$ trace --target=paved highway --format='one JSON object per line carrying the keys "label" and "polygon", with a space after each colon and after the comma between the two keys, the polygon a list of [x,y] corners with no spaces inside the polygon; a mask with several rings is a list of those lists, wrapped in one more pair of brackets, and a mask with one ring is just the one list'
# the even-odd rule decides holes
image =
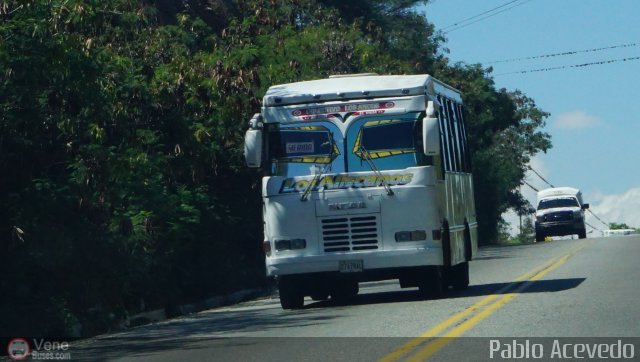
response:
{"label": "paved highway", "polygon": [[[633,344],[635,359],[640,359],[640,337],[640,323],[640,236],[555,241],[536,244],[482,248],[471,264],[471,286],[465,291],[451,292],[444,298],[436,300],[421,300],[416,289],[401,289],[396,281],[361,284],[360,294],[346,305],[306,300],[303,310],[283,311],[276,296],[225,308],[216,309],[79,343],[71,348],[73,359],[104,361],[358,361],[488,360],[493,346],[496,359],[509,341],[514,346],[539,343],[545,347],[543,359],[548,359],[556,337],[616,337],[608,339],[578,338],[575,343],[612,343]],[[575,342],[569,339],[559,339],[562,345]],[[502,337],[500,346],[490,340]]]}

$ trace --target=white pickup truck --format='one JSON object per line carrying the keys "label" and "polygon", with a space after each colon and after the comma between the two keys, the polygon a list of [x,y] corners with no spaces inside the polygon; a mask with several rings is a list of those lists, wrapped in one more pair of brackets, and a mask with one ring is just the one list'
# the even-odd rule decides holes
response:
{"label": "white pickup truck", "polygon": [[580,190],[569,187],[558,187],[556,188],[551,188],[540,191],[537,195],[538,202],[537,206],[535,227],[536,241],[542,241],[548,236],[560,236],[577,234],[580,239],[586,238],[585,218],[584,211],[589,208],[589,204],[583,202]]}

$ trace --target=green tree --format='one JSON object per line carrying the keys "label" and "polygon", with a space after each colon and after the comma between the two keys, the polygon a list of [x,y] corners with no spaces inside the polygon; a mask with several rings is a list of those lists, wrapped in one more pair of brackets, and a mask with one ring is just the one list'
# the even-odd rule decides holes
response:
{"label": "green tree", "polygon": [[[63,335],[80,323],[87,335],[109,328],[122,317],[141,308],[168,305],[231,289],[235,283],[251,284],[262,271],[258,263],[259,213],[245,210],[259,210],[259,198],[248,198],[253,178],[240,165],[239,128],[231,116],[239,107],[231,101],[246,89],[237,80],[226,77],[217,85],[212,78],[219,66],[210,52],[218,39],[203,22],[177,13],[172,25],[158,25],[155,8],[136,2],[33,1],[4,3],[1,27],[0,59],[4,76],[0,89],[0,105],[3,115],[0,127],[0,167],[13,173],[1,180],[3,247],[11,258],[2,267],[4,288],[20,285],[13,298],[0,303],[4,327],[23,335]],[[239,270],[232,278],[220,278],[233,268]],[[221,85],[231,89],[222,94]]]}
{"label": "green tree", "polygon": [[549,136],[539,131],[547,115],[522,93],[495,89],[488,70],[478,65],[450,64],[442,52],[443,38],[426,19],[413,10],[424,1],[242,0],[162,0],[151,2],[124,0],[11,0],[0,2],[0,203],[0,246],[5,256],[0,287],[13,293],[0,302],[0,328],[3,335],[90,335],[113,328],[122,318],[145,309],[172,305],[264,282],[259,175],[243,166],[242,143],[247,120],[259,109],[262,95],[270,85],[323,77],[338,73],[378,72],[384,74],[431,73],[464,91],[475,172],[476,194],[483,243],[495,241],[502,211],[519,202],[517,189],[531,155],[550,148]]}
{"label": "green tree", "polygon": [[535,227],[531,217],[522,217],[522,226],[518,235],[517,238],[520,243],[530,243],[535,241]]}
{"label": "green tree", "polygon": [[609,229],[612,230],[631,229],[633,228],[629,227],[626,223],[609,223]]}

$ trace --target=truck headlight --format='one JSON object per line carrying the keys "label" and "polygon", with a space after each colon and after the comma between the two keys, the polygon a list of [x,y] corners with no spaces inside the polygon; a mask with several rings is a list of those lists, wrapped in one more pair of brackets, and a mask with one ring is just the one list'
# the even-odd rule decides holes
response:
{"label": "truck headlight", "polygon": [[396,242],[416,241],[425,240],[426,240],[426,231],[422,230],[417,230],[413,231],[400,231],[395,233],[395,238]]}
{"label": "truck headlight", "polygon": [[286,239],[284,240],[275,240],[274,242],[276,251],[291,250],[302,249],[306,248],[306,240],[304,239]]}

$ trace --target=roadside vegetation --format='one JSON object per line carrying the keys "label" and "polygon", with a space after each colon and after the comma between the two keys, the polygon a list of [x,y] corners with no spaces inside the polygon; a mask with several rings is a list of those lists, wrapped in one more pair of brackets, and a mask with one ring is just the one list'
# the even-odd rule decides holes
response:
{"label": "roadside vegetation", "polygon": [[117,0],[0,0],[0,207],[1,288],[5,297],[0,300],[0,336],[88,336],[112,329],[126,317],[145,310],[171,306],[238,289],[264,285],[259,174],[246,168],[242,157],[243,135],[251,115],[259,110],[262,94],[273,84],[320,78],[339,73],[432,74],[464,92],[475,176],[476,201],[482,244],[495,243],[501,230],[501,214],[509,208],[523,209],[526,203],[518,191],[531,155],[551,148],[550,136],[540,130],[548,115],[519,90],[495,89],[490,69],[478,64],[451,64],[447,58],[446,39],[414,7],[427,1],[403,0],[163,0],[151,1]]}
{"label": "roadside vegetation", "polygon": [[609,230],[633,230],[635,234],[640,234],[640,228],[633,227],[629,226],[625,223],[610,223],[609,226]]}

